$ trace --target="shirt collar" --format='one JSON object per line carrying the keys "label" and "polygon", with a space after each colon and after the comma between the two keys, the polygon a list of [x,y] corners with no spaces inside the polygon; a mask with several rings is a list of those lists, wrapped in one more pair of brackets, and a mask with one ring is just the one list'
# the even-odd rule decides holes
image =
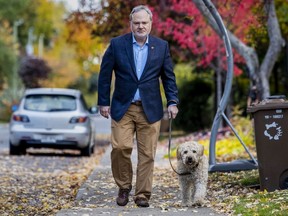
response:
{"label": "shirt collar", "polygon": [[[135,38],[134,34],[132,34],[132,40],[133,44],[137,43],[136,39]],[[149,35],[148,35],[146,40],[145,45],[148,45],[149,43]]]}

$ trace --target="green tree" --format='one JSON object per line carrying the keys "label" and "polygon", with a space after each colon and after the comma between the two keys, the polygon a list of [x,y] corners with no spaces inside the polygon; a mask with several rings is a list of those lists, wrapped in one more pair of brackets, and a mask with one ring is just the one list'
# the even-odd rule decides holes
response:
{"label": "green tree", "polygon": [[36,9],[37,4],[36,4],[38,0],[11,0],[7,1],[3,0],[0,0],[0,6],[1,4],[0,13],[0,20],[4,21],[4,20],[8,22],[12,27],[14,23],[21,21],[21,25],[18,26],[17,31],[18,32],[16,36],[21,46],[18,48],[24,47],[26,43],[27,39],[28,30],[30,26],[34,24],[34,20],[36,19],[35,9]]}
{"label": "green tree", "polygon": [[21,1],[15,0],[8,1],[0,0],[0,6],[1,4],[0,13],[1,33],[0,36],[1,43],[0,62],[1,68],[0,72],[1,78],[0,78],[2,86],[4,85],[8,85],[12,94],[12,98],[16,97],[15,96],[16,86],[20,87],[19,86],[17,74],[18,66],[18,62],[19,52],[18,48],[20,47],[18,41],[19,36],[17,32],[18,32],[20,24],[23,24],[25,17],[29,14],[31,14],[27,12],[33,10],[30,6],[31,0],[25,0]]}
{"label": "green tree", "polygon": [[[50,65],[55,66],[52,71],[53,82],[55,76],[65,74],[64,79],[71,81],[70,76],[76,79],[73,73],[77,70],[76,75],[79,70],[73,63],[74,56],[70,53],[74,53],[73,49],[64,45],[58,45],[61,44],[66,44],[66,34],[64,18],[65,10],[62,4],[57,4],[49,0],[14,0],[6,1],[0,0],[0,21],[1,25],[0,30],[0,88],[0,102],[2,105],[0,109],[5,113],[10,111],[10,105],[18,102],[23,93],[22,83],[18,73],[19,67],[21,60],[26,54],[26,46],[28,38],[28,31],[31,30],[31,42],[30,46],[35,50],[32,54],[36,57],[42,56],[44,61]],[[41,70],[38,70],[39,73],[35,75],[35,69],[32,81],[38,85],[47,85],[42,79],[48,76],[42,76]],[[62,53],[66,52],[65,58],[57,53]],[[28,80],[24,79],[27,87],[32,87],[27,85]],[[51,57],[50,54],[58,58],[56,59]],[[65,87],[65,82],[61,82],[64,84],[60,87]],[[62,64],[55,64],[62,61]],[[67,82],[66,86],[70,85]],[[41,80],[34,80],[39,78]]]}
{"label": "green tree", "polygon": [[8,22],[2,21],[2,25],[0,27],[0,120],[6,120],[10,116],[6,114],[11,112],[10,109],[11,105],[19,99],[21,95],[21,81],[17,75],[18,63],[17,43],[15,43],[12,33],[12,28],[10,27]]}
{"label": "green tree", "polygon": [[11,35],[12,30],[7,22],[2,22],[2,24],[0,27],[0,89],[3,90],[4,86],[5,83],[12,72],[13,71],[17,61],[17,53],[15,48],[15,44],[13,42],[12,33]]}

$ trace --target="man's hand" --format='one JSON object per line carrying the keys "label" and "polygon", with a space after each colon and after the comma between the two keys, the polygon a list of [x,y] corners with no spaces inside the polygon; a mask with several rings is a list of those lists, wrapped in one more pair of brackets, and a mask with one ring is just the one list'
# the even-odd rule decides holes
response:
{"label": "man's hand", "polygon": [[168,107],[168,112],[169,120],[170,118],[175,119],[176,118],[178,111],[177,105],[171,105],[169,106]]}
{"label": "man's hand", "polygon": [[110,114],[110,106],[99,106],[100,110],[100,114],[104,117],[108,119]]}

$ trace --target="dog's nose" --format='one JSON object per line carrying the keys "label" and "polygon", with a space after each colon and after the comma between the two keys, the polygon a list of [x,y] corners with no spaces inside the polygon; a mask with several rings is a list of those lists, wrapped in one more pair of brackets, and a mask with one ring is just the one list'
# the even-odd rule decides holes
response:
{"label": "dog's nose", "polygon": [[192,157],[188,157],[187,159],[188,163],[192,163],[193,161]]}

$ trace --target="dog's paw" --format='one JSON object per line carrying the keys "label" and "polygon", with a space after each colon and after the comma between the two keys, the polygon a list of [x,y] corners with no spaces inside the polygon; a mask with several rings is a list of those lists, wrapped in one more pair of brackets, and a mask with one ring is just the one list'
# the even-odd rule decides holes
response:
{"label": "dog's paw", "polygon": [[203,199],[195,201],[192,202],[192,206],[197,207],[203,207],[205,204],[205,200]]}
{"label": "dog's paw", "polygon": [[192,206],[192,202],[184,201],[182,201],[181,206],[184,207],[191,207]]}

